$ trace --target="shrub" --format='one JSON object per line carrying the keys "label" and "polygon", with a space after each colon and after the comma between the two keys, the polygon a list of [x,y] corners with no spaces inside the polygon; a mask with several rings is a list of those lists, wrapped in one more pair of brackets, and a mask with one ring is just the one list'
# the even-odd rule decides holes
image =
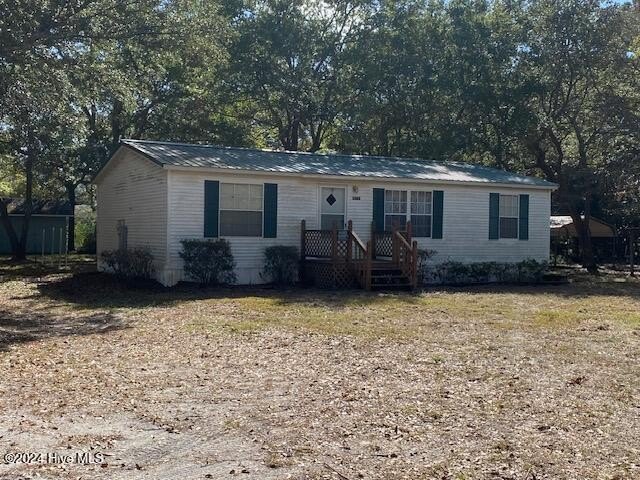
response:
{"label": "shrub", "polygon": [[291,285],[297,280],[298,276],[299,256],[297,247],[292,246],[272,246],[266,248],[264,252],[264,266],[260,276],[267,281],[273,282],[278,285]]}
{"label": "shrub", "polygon": [[418,280],[419,284],[423,284],[427,283],[429,277],[429,273],[428,262],[437,252],[435,250],[423,249],[418,249],[417,268],[417,272]]}
{"label": "shrub", "polygon": [[461,262],[455,261],[447,261],[437,265],[435,272],[436,276],[440,281],[440,283],[447,284],[456,284],[468,282],[468,265]]}
{"label": "shrub", "polygon": [[516,265],[518,273],[518,280],[521,282],[537,282],[541,281],[548,266],[547,262],[538,262],[533,259],[528,259],[520,262]]}
{"label": "shrub", "polygon": [[95,254],[97,249],[96,236],[95,227],[93,230],[89,230],[83,233],[82,237],[80,242],[76,244],[76,249],[77,253],[86,254]]}
{"label": "shrub", "polygon": [[230,245],[228,241],[224,239],[211,240],[189,239],[181,240],[182,248],[180,255],[184,262],[184,270],[187,275],[201,284],[199,285],[215,285],[236,282],[236,277],[234,271],[235,264]]}
{"label": "shrub", "polygon": [[146,280],[151,279],[154,273],[153,260],[153,256],[149,249],[140,247],[131,249],[121,249],[110,251],[102,251],[101,258],[107,266],[116,276],[127,279]]}
{"label": "shrub", "polygon": [[96,230],[95,213],[88,208],[81,208],[87,206],[81,206],[76,209],[77,211],[75,219],[75,245],[77,253],[96,254]]}
{"label": "shrub", "polygon": [[539,262],[532,259],[528,259],[521,262],[515,263],[483,262],[478,262],[466,264],[451,260],[438,264],[429,270],[429,280],[434,283],[447,284],[452,285],[470,283],[509,282],[540,282],[548,266],[546,262]]}

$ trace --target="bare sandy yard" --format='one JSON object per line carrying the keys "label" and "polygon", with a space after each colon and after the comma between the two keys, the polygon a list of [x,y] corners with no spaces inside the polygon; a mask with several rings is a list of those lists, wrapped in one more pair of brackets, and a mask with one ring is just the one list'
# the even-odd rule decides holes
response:
{"label": "bare sandy yard", "polygon": [[[0,287],[0,453],[54,453],[58,455],[0,464],[0,478],[165,479],[400,479],[640,479],[640,284],[608,278],[564,286],[514,287],[500,286],[431,290],[419,295],[255,289],[201,290],[185,286],[170,290],[130,290],[99,274],[24,276],[5,269]],[[99,463],[52,462],[79,452],[105,455]]]}

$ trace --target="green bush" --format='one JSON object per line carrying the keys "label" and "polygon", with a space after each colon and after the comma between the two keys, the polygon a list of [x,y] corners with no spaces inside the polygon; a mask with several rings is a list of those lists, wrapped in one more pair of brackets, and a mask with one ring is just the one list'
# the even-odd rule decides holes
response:
{"label": "green bush", "polygon": [[89,209],[85,208],[85,209],[78,208],[75,220],[75,237],[74,242],[77,253],[96,254],[96,230],[95,213]]}
{"label": "green bush", "polygon": [[498,282],[503,283],[533,283],[541,281],[548,266],[546,262],[539,262],[532,259],[528,259],[521,262],[515,263],[486,262],[464,263],[456,261],[446,261],[427,269],[424,279],[425,283],[447,284],[448,285]]}
{"label": "green bush", "polygon": [[292,246],[272,246],[266,248],[264,252],[264,264],[261,276],[264,280],[279,285],[290,285],[295,283],[298,277],[299,256],[297,247]]}
{"label": "green bush", "polygon": [[211,240],[189,239],[185,239],[181,241],[182,248],[180,255],[184,262],[184,270],[187,275],[194,280],[198,281],[200,285],[213,285],[233,283],[237,280],[234,271],[235,263],[229,242],[224,239]]}
{"label": "green bush", "polygon": [[518,278],[520,282],[537,282],[541,281],[549,265],[545,262],[538,262],[532,259],[527,259],[517,264]]}
{"label": "green bush", "polygon": [[154,259],[149,249],[139,247],[131,249],[121,249],[110,251],[102,251],[101,257],[106,266],[117,276],[121,278],[136,280],[148,280],[152,278],[154,271],[153,261]]}
{"label": "green bush", "polygon": [[423,249],[419,249],[418,252],[417,265],[417,269],[418,283],[422,284],[426,283],[429,275],[429,268],[428,261],[437,253],[435,250]]}
{"label": "green bush", "polygon": [[461,262],[453,261],[447,261],[437,265],[435,269],[435,275],[439,282],[437,283],[448,284],[453,284],[468,283],[468,265]]}

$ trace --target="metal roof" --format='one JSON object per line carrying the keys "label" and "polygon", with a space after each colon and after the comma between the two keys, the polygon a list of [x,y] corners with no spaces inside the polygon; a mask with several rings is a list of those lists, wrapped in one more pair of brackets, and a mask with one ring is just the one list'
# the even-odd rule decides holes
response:
{"label": "metal roof", "polygon": [[[68,201],[48,199],[33,199],[32,204],[32,215],[52,215],[73,216],[74,214],[72,206]],[[24,199],[18,198],[4,198],[3,200],[7,205],[8,214],[13,215],[24,215]]]}
{"label": "metal roof", "polygon": [[121,143],[141,153],[159,165],[173,167],[214,168],[274,173],[309,175],[320,175],[437,181],[452,182],[470,182],[556,188],[555,184],[539,178],[519,175],[502,170],[476,165],[458,162],[448,162],[392,157],[274,151],[206,145],[190,144],[124,139]]}
{"label": "metal roof", "polygon": [[[565,215],[552,215],[550,218],[550,228],[552,236],[561,236],[564,234],[571,236],[578,236],[571,216]],[[612,238],[616,236],[616,228],[604,221],[594,217],[590,217],[589,225],[592,237],[597,238],[599,237]],[[580,216],[584,221],[584,214]]]}

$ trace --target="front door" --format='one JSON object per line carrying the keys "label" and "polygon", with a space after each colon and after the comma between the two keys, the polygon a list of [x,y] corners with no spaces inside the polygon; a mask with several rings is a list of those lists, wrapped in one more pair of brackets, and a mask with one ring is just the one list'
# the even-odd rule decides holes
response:
{"label": "front door", "polygon": [[321,203],[320,212],[320,228],[323,230],[332,230],[335,224],[337,229],[345,229],[346,203],[346,187],[321,187],[320,192],[320,199]]}

